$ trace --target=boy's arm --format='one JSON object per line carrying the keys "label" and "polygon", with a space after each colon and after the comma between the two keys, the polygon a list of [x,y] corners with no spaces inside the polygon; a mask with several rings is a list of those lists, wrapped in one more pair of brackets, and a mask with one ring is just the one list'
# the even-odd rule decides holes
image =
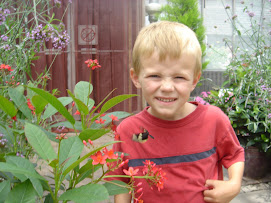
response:
{"label": "boy's arm", "polygon": [[131,203],[131,195],[129,193],[125,193],[123,194],[119,194],[114,196],[114,202],[117,203]]}
{"label": "boy's arm", "polygon": [[207,202],[228,203],[240,192],[241,184],[243,175],[244,167],[244,162],[238,162],[233,164],[228,168],[229,179],[228,181],[214,180],[207,180],[206,183],[206,187],[210,189],[208,189],[204,191],[204,200]]}

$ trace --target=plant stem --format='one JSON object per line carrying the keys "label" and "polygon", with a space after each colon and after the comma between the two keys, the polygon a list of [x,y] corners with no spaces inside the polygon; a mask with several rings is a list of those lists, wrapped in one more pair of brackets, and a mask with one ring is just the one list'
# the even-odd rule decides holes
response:
{"label": "plant stem", "polygon": [[34,9],[34,16],[36,23],[37,27],[38,25],[38,21],[37,16],[36,5],[37,7],[36,2],[36,0],[33,0],[34,6],[33,5]]}

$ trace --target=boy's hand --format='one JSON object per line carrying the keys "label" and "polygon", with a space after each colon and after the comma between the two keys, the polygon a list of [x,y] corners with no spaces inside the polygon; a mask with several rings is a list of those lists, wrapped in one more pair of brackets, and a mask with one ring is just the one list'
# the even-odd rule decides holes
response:
{"label": "boy's hand", "polygon": [[240,189],[240,184],[231,181],[211,180],[207,180],[205,186],[210,189],[208,189],[204,191],[204,201],[208,202],[223,203],[228,203],[239,193]]}
{"label": "boy's hand", "polygon": [[204,196],[204,200],[207,202],[224,203],[229,203],[240,191],[243,173],[244,167],[244,162],[237,162],[233,164],[228,168],[229,179],[228,181],[214,180],[207,180],[205,186],[210,189],[208,189],[203,192]]}

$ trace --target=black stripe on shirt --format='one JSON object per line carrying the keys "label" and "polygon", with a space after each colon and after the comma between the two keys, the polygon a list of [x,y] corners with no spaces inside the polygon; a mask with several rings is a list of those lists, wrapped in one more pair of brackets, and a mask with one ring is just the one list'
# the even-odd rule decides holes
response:
{"label": "black stripe on shirt", "polygon": [[210,150],[194,154],[183,155],[177,156],[167,157],[159,158],[141,159],[130,159],[128,164],[130,168],[131,167],[142,166],[145,164],[143,163],[145,160],[149,160],[155,163],[157,164],[155,165],[172,164],[179,163],[192,162],[207,158],[214,154],[216,151],[216,147],[215,147]]}

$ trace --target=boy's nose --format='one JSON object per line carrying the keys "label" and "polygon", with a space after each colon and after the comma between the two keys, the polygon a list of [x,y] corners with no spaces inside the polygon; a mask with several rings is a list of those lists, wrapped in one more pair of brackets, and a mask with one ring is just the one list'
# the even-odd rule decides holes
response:
{"label": "boy's nose", "polygon": [[173,91],[174,90],[174,86],[172,82],[173,81],[168,80],[164,80],[163,82],[162,80],[161,89],[163,91]]}

